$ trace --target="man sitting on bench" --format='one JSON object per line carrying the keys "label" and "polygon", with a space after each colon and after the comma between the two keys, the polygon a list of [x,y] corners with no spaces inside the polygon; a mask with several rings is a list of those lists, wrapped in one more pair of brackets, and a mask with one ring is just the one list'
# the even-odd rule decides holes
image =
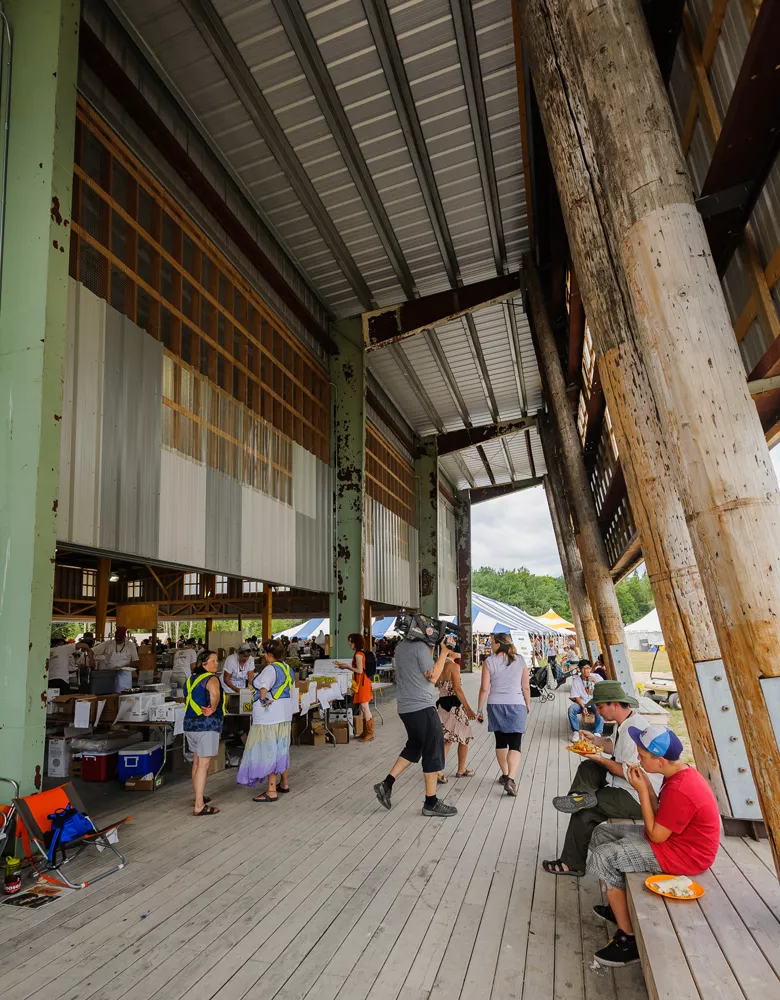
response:
{"label": "man sitting on bench", "polygon": [[[587,866],[587,872],[600,878],[606,885],[608,905],[595,905],[593,911],[601,920],[617,924],[617,932],[610,942],[593,956],[600,965],[620,967],[640,961],[627,903],[625,872],[641,872],[693,876],[708,870],[717,855],[720,837],[720,817],[716,800],[705,778],[695,769],[679,760],[684,748],[674,731],[660,726],[650,726],[642,729],[629,727],[630,738],[637,744],[640,766],[629,768],[629,780],[638,793],[644,827],[627,824],[603,824],[594,831]],[[651,777],[662,774],[664,781],[659,800],[653,788]]]}
{"label": "man sitting on bench", "polygon": [[[588,849],[593,831],[598,825],[611,818],[640,819],[641,813],[638,794],[627,779],[627,765],[638,762],[636,745],[628,733],[630,725],[644,730],[650,723],[636,712],[637,701],[625,693],[619,681],[607,680],[595,683],[592,700],[586,705],[605,721],[614,723],[615,729],[611,738],[590,735],[591,742],[610,754],[613,759],[601,755],[582,761],[573,779],[569,794],[552,798],[553,804],[558,811],[572,813],[560,858],[543,862],[542,867],[549,873],[562,876],[584,876]],[[663,778],[654,774],[651,780],[657,793]]]}

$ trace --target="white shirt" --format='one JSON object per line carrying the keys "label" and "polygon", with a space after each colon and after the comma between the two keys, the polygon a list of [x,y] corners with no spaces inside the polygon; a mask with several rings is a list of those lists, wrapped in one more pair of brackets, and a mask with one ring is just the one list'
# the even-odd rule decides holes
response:
{"label": "white shirt", "polygon": [[173,654],[172,667],[172,672],[178,675],[184,674],[185,678],[190,676],[192,665],[197,661],[197,654],[194,648],[190,646],[182,649],[177,648]]}
{"label": "white shirt", "polygon": [[96,661],[101,667],[118,669],[127,668],[138,661],[138,650],[133,641],[128,638],[122,643],[115,640],[107,640],[96,645],[93,649]]}
{"label": "white shirt", "polygon": [[589,679],[586,683],[580,675],[575,675],[572,679],[569,695],[570,700],[574,701],[579,698],[585,706],[591,700],[595,683]]}
{"label": "white shirt", "polygon": [[237,653],[233,653],[226,657],[223,666],[223,674],[222,685],[224,690],[229,693],[236,693],[225,684],[224,674],[229,673],[232,684],[239,690],[248,686],[248,674],[255,669],[254,659],[250,656],[242,666]]}
{"label": "white shirt", "polygon": [[[643,730],[648,727],[649,723],[645,718],[636,712],[632,713],[618,728],[613,738],[614,749],[613,754],[615,760],[621,763],[634,763],[639,761],[637,747],[628,731],[629,727],[633,727]],[[608,773],[607,778],[607,785],[627,791],[635,800],[639,801],[638,793],[625,777],[626,769],[624,765],[622,777]],[[648,774],[650,782],[657,796],[663,782],[663,776],[659,774]]]}
{"label": "white shirt", "polygon": [[[291,695],[291,698],[281,697],[266,707],[257,700],[253,706],[253,725],[269,725],[292,721],[294,699]],[[253,679],[253,687],[258,691],[263,687],[269,694],[276,682],[276,671],[273,665],[269,664]]]}
{"label": "white shirt", "polygon": [[293,640],[289,646],[288,652],[291,657],[298,657],[299,653],[299,645],[297,641]]}
{"label": "white shirt", "polygon": [[64,644],[62,645],[50,648],[48,676],[50,680],[59,680],[69,683],[71,669],[75,669],[74,652],[74,648],[72,644]]}

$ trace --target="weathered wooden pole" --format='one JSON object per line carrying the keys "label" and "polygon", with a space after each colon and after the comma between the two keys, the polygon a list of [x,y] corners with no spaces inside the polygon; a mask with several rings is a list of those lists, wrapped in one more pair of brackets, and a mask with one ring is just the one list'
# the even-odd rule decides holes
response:
{"label": "weathered wooden pole", "polygon": [[[617,444],[628,494],[671,665],[698,768],[711,783],[723,815],[732,816],[737,803],[730,803],[722,778],[719,759],[696,672],[696,662],[717,660],[720,652],[695,557],[680,497],[671,474],[669,457],[648,377],[632,339],[633,316],[622,298],[615,262],[608,247],[577,130],[577,95],[563,90],[550,23],[543,13],[544,0],[521,0],[519,7],[529,66],[539,100],[539,106],[577,277],[599,363],[599,372]],[[745,797],[754,797],[750,786]]]}
{"label": "weathered wooden pole", "polygon": [[605,227],[620,268],[621,285],[633,311],[638,344],[653,390],[716,632],[731,681],[731,687],[775,861],[780,871],[780,754],[768,705],[780,678],[780,662],[774,654],[780,640],[780,495],[760,423],[746,384],[744,368],[702,222],[692,199],[692,185],[638,0],[617,0],[597,6],[589,0],[547,0],[559,64],[568,91],[577,90],[585,107],[579,135]]}
{"label": "weathered wooden pole", "polygon": [[553,478],[549,473],[544,478],[544,486],[569,598],[572,617],[577,633],[582,657],[594,660],[599,648],[598,635],[585,584],[583,571],[569,514],[564,509],[563,498],[553,485]]}
{"label": "weathered wooden pole", "polygon": [[585,468],[575,421],[566,392],[565,382],[537,271],[529,253],[523,257],[530,321],[549,399],[559,448],[566,493],[572,508],[584,572],[595,615],[599,622],[605,658],[615,676],[636,695],[636,687],[626,650],[624,629],[604,542],[598,522],[596,509]]}

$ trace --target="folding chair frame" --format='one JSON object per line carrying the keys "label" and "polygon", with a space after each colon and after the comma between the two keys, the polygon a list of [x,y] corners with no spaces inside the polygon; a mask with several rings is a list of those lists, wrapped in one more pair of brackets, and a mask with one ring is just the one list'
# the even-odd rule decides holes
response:
{"label": "folding chair frame", "polygon": [[8,808],[0,804],[0,818],[2,821],[2,826],[0,826],[0,854],[1,854],[11,833],[15,828],[16,811],[15,800],[19,795],[19,784],[13,779],[2,777],[0,775],[0,782],[10,784],[13,789],[13,794],[11,800],[11,804]]}
{"label": "folding chair frame", "polygon": [[[44,832],[30,807],[30,800],[38,799],[41,795],[50,796],[52,792],[61,792],[61,796],[52,798],[51,812],[68,804],[86,815],[82,800],[69,782],[56,789],[24,798],[13,799],[17,812],[19,829],[27,860],[31,867],[34,880],[41,879],[54,884],[74,889],[82,889],[124,868],[127,862],[116,846],[109,841],[109,834],[131,820],[129,816],[98,830],[88,815],[93,831],[59,846],[52,861],[49,857]],[[84,882],[73,882],[61,868],[76,859],[88,846],[99,846],[111,851],[119,863]],[[55,872],[59,878],[53,878],[49,872]]]}

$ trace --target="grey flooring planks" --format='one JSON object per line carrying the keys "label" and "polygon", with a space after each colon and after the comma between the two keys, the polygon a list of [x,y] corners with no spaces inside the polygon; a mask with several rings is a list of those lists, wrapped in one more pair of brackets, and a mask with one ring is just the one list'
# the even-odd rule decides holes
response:
{"label": "grey flooring planks", "polygon": [[[447,762],[451,781],[439,791],[460,810],[452,821],[427,820],[420,815],[422,784],[419,769],[410,769],[395,786],[392,811],[378,807],[371,786],[387,772],[405,738],[391,698],[382,703],[385,721],[372,745],[293,748],[292,793],[273,808],[253,805],[250,790],[236,787],[234,769],[209,778],[209,792],[223,810],[217,818],[192,821],[189,783],[170,784],[154,795],[126,796],[104,818],[132,812],[134,820],[121,836],[129,863],[124,872],[30,914],[0,907],[0,928],[5,944],[0,961],[0,1000],[291,1000],[643,1000],[647,996],[641,970],[593,970],[590,958],[610,934],[590,913],[599,891],[593,879],[556,879],[540,870],[540,859],[558,855],[569,818],[552,808],[552,795],[565,792],[580,760],[562,747],[567,734],[565,691],[553,703],[534,702],[524,743],[517,799],[509,799],[498,786],[492,734],[477,725],[468,763],[478,772],[472,779],[454,779],[455,756]],[[747,1000],[767,1000],[777,995],[780,936],[780,888],[773,877],[766,845],[728,839],[713,871],[705,908],[712,933],[688,959],[726,997],[736,981]],[[723,941],[718,922],[737,911],[745,929]],[[470,697],[476,701],[477,675],[463,679]],[[724,955],[715,959],[716,940]]]}

